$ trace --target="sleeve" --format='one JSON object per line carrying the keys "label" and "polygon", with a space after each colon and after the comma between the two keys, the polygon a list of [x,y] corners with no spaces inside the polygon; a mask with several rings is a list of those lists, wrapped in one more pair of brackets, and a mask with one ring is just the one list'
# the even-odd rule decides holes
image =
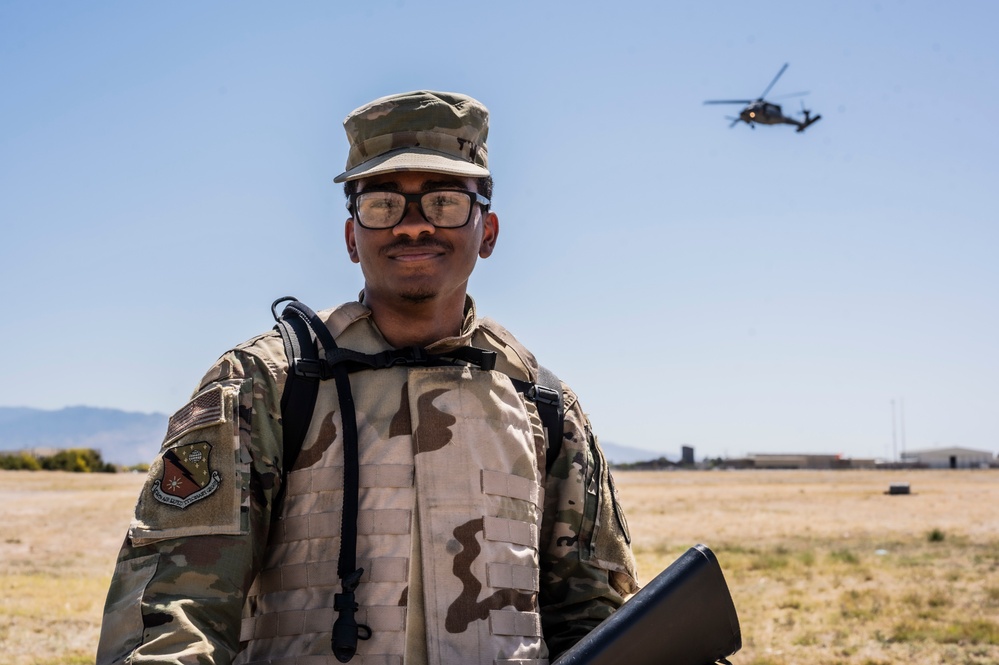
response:
{"label": "sleeve", "polygon": [[180,664],[230,664],[238,649],[240,625],[245,596],[260,566],[270,524],[270,507],[280,484],[280,394],[274,366],[258,356],[238,349],[225,354],[208,373],[190,401],[170,418],[164,442],[150,469],[135,510],[135,516],[118,557],[106,603],[96,662],[100,665],[160,663]]}
{"label": "sleeve", "polygon": [[626,596],[638,590],[636,566],[631,547],[631,539],[624,513],[617,499],[612,477],[589,421],[572,392],[566,389],[566,410],[562,448],[546,481],[545,513],[542,532],[540,608],[544,633],[552,661],[581,639],[622,604]]}

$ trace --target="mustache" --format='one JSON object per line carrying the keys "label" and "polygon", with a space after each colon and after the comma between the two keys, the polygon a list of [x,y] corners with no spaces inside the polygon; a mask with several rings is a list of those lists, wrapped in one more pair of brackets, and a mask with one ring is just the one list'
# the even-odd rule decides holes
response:
{"label": "mustache", "polygon": [[427,238],[420,240],[410,240],[401,238],[381,248],[381,254],[386,254],[399,251],[408,250],[425,250],[434,249],[449,252],[453,249],[453,245],[445,240],[436,238]]}

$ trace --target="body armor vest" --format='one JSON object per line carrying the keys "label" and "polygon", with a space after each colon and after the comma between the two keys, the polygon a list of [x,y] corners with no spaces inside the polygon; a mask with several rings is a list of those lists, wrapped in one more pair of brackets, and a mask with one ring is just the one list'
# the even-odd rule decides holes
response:
{"label": "body armor vest", "polygon": [[[358,430],[360,485],[357,530],[357,565],[365,570],[357,589],[358,621],[371,628],[371,639],[360,641],[352,662],[359,665],[417,663],[548,663],[538,612],[538,541],[542,520],[545,434],[535,406],[513,387],[507,373],[530,379],[529,354],[503,331],[489,331],[482,323],[473,344],[498,351],[500,372],[463,367],[406,367],[360,371],[351,375]],[[265,561],[248,597],[241,629],[241,649],[237,664],[314,665],[336,662],[329,646],[335,596],[340,584],[337,574],[343,494],[342,423],[335,386],[331,380],[322,384],[301,454],[287,478],[282,516],[273,522]],[[368,321],[334,321],[350,313],[340,309],[329,322],[340,346],[371,354],[383,350]]]}

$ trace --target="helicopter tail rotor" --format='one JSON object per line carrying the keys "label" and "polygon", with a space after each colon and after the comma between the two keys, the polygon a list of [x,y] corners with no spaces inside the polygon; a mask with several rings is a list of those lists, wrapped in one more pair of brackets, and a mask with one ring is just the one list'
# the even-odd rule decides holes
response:
{"label": "helicopter tail rotor", "polygon": [[811,111],[805,107],[803,101],[802,102],[801,109],[804,116],[804,121],[798,124],[796,131],[798,133],[802,132],[813,123],[821,119],[821,115],[811,116]]}

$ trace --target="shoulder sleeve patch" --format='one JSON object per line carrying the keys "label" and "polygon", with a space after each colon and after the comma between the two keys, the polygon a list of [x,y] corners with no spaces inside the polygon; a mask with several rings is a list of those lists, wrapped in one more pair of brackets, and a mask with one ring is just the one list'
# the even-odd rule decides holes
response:
{"label": "shoulder sleeve patch", "polygon": [[241,533],[240,509],[243,484],[242,464],[240,459],[239,406],[240,385],[217,385],[197,395],[170,419],[166,439],[159,455],[152,464],[137,506],[135,518],[129,530],[129,535],[134,545],[140,546],[167,539],[197,535],[233,535]]}

